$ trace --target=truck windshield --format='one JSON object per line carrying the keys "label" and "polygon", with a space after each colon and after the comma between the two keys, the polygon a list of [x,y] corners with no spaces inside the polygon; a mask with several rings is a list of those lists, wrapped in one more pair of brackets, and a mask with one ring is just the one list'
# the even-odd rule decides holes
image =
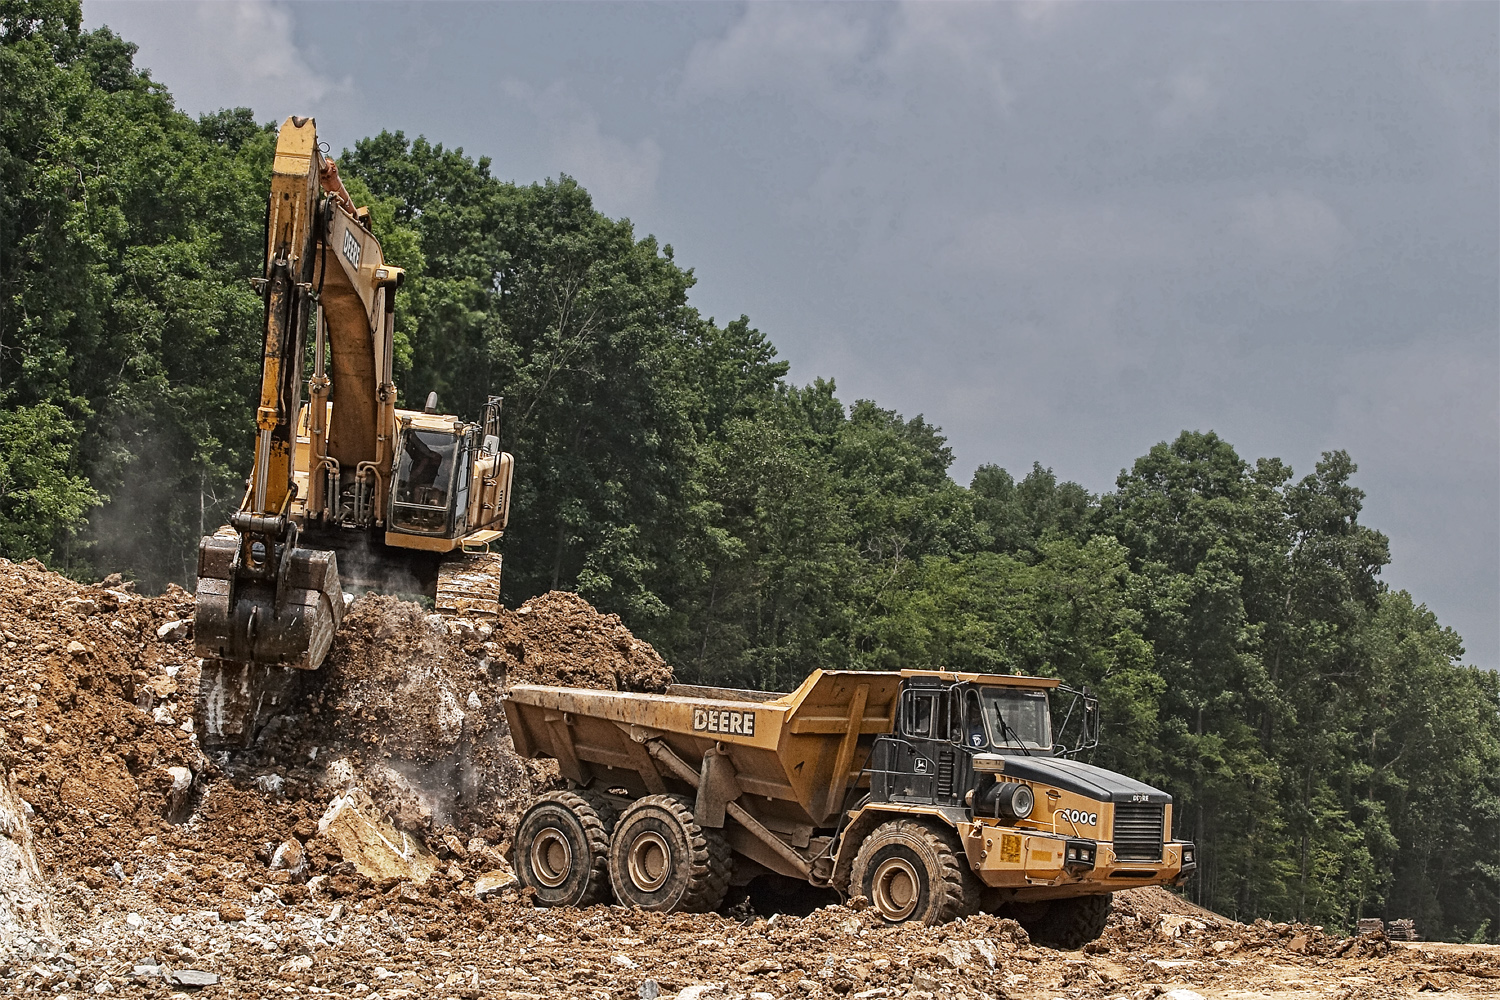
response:
{"label": "truck windshield", "polygon": [[1001,748],[1009,746],[1037,750],[1050,750],[1052,746],[1048,700],[1045,691],[1023,690],[994,687],[982,687],[979,694],[984,708],[982,713],[991,746]]}
{"label": "truck windshield", "polygon": [[412,429],[403,434],[395,485],[395,507],[392,520],[395,527],[422,532],[443,531],[447,528],[448,502],[457,443],[456,437],[449,433]]}

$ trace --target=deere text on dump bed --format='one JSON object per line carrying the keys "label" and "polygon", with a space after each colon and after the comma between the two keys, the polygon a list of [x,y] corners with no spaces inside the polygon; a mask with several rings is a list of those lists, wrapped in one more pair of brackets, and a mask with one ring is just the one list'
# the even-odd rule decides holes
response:
{"label": "deere text on dump bed", "polygon": [[[715,909],[730,887],[773,873],[868,899],[885,920],[939,922],[982,910],[1012,914],[1041,940],[1076,948],[1101,933],[1113,891],[1145,885],[1182,883],[1195,868],[1194,845],[1171,839],[1172,798],[1157,788],[1071,758],[1096,742],[1097,706],[1093,698],[1045,678],[929,671],[867,672],[819,670],[790,694],[678,685],[659,695],[524,685],[511,688],[505,706],[518,752],[555,758],[571,790],[544,795],[522,818],[514,841],[515,872],[542,905],[585,905],[609,900],[658,911]],[[1056,695],[1062,728],[1078,733],[1072,749],[1055,742],[1052,696]]]}

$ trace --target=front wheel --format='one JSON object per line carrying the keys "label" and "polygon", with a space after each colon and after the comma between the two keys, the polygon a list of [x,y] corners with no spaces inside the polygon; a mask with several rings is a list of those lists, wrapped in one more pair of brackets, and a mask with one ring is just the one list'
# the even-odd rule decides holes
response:
{"label": "front wheel", "polygon": [[886,922],[893,923],[913,921],[933,925],[971,914],[977,909],[981,886],[947,836],[925,824],[910,820],[893,820],[879,826],[862,842],[853,864],[851,874],[851,893],[865,896]]}
{"label": "front wheel", "polygon": [[1102,935],[1112,908],[1112,893],[1104,893],[1049,901],[1044,904],[1041,913],[1034,918],[1021,920],[1029,935],[1038,943],[1065,950],[1077,950]]}

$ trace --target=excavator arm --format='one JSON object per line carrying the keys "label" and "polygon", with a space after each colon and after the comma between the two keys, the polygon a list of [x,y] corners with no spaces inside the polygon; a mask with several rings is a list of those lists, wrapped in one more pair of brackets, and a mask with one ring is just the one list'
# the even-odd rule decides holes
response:
{"label": "excavator arm", "polygon": [[[226,525],[200,542],[195,623],[196,648],[203,661],[198,700],[205,744],[243,745],[253,740],[258,723],[294,697],[302,674],[321,666],[346,607],[336,552],[344,554],[353,583],[385,592],[430,594],[439,613],[478,616],[499,611],[500,554],[489,550],[507,525],[513,459],[499,449],[499,397],[491,397],[480,425],[436,412],[435,393],[422,411],[399,410],[393,377],[395,298],[405,274],[385,261],[365,208],[355,208],[333,162],[322,154],[312,118],[290,117],[278,134],[268,203],[264,271],[253,280],[263,299],[262,366],[255,411],[254,461],[243,500]],[[311,373],[306,372],[309,326],[313,335]],[[305,374],[309,403],[301,401]]]}
{"label": "excavator arm", "polygon": [[[336,163],[322,156],[313,119],[293,116],[284,123],[278,137],[268,204],[264,275],[253,280],[264,301],[263,362],[257,402],[254,462],[243,500],[226,528],[200,542],[195,628],[197,652],[221,671],[231,664],[241,683],[223,685],[221,704],[208,706],[215,719],[229,725],[247,710],[236,698],[261,698],[268,687],[250,675],[284,668],[317,669],[325,656],[345,610],[335,553],[299,546],[301,522],[310,511],[327,511],[329,483],[336,489],[339,474],[303,476],[307,496],[300,496],[296,467],[307,328],[311,317],[315,330],[314,372],[310,381],[313,458],[319,472],[345,464],[372,484],[367,492],[375,519],[383,518],[381,480],[388,480],[396,392],[392,380],[393,297],[405,273],[384,263],[380,245],[368,229],[368,211],[355,209],[338,175]],[[329,398],[335,384],[339,396],[331,429]],[[333,379],[326,368],[331,353]]]}

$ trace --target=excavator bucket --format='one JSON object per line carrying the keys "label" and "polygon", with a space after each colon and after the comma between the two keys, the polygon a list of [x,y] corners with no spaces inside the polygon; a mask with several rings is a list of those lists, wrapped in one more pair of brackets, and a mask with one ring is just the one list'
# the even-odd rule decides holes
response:
{"label": "excavator bucket", "polygon": [[201,540],[195,614],[195,649],[204,662],[199,684],[199,716],[205,731],[199,738],[208,745],[249,745],[262,720],[294,697],[299,672],[317,669],[327,654],[345,609],[334,552],[297,547],[294,535],[283,535],[280,542],[267,538],[260,567],[246,565],[241,555],[246,549],[240,534],[227,528]]}

